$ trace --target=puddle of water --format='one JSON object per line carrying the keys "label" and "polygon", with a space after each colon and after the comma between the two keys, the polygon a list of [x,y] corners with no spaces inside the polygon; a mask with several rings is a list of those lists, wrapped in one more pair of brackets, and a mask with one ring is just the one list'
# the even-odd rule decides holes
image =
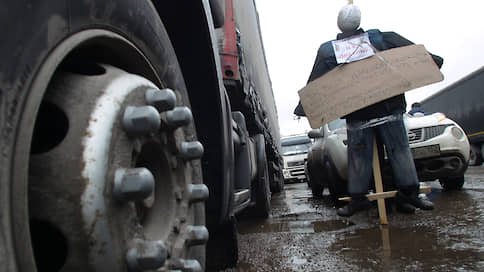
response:
{"label": "puddle of water", "polygon": [[315,233],[339,230],[355,224],[349,221],[335,220],[331,221],[300,221],[278,222],[266,222],[261,224],[253,223],[246,223],[239,225],[239,234],[264,233],[278,233],[282,232],[303,233]]}
{"label": "puddle of water", "polygon": [[484,256],[482,248],[470,247],[468,243],[459,243],[458,238],[444,237],[433,232],[431,228],[422,228],[414,227],[410,229],[389,228],[383,227],[381,228],[361,229],[342,236],[331,246],[330,250],[338,254],[347,261],[359,267],[363,270],[376,271],[406,271],[410,270],[429,271],[442,271],[451,268],[453,272],[462,269],[465,271],[483,271],[481,270],[473,270],[477,267],[484,268],[481,263]]}

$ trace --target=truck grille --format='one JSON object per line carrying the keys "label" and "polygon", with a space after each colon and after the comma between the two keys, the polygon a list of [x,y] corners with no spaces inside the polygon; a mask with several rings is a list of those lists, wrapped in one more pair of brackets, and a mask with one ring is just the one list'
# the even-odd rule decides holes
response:
{"label": "truck grille", "polygon": [[443,134],[444,131],[446,127],[451,126],[449,125],[437,125],[439,126],[434,126],[422,128],[412,129],[407,132],[409,143],[415,143],[425,141],[431,139],[440,135]]}
{"label": "truck grille", "polygon": [[290,162],[286,163],[288,164],[288,168],[289,167],[303,166],[304,165],[304,161],[292,161],[294,162]]}

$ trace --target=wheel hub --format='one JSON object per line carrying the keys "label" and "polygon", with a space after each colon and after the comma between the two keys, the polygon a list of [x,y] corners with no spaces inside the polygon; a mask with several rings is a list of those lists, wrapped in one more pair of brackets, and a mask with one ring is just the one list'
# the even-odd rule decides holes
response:
{"label": "wheel hub", "polygon": [[[59,231],[68,251],[64,257],[49,256],[59,264],[54,268],[47,265],[45,271],[126,271],[142,271],[162,268],[183,270],[185,265],[194,271],[201,266],[190,253],[192,247],[205,244],[208,238],[203,216],[199,216],[205,200],[208,196],[208,188],[202,184],[191,184],[197,174],[192,163],[203,155],[203,146],[185,133],[186,127],[192,120],[191,111],[182,105],[176,107],[176,92],[168,89],[160,90],[156,85],[142,77],[130,74],[109,65],[101,65],[100,73],[86,75],[60,72],[54,78],[44,99],[44,104],[53,105],[60,113],[48,110],[49,114],[39,116],[34,137],[33,150],[38,150],[30,159],[29,204],[30,218]],[[54,123],[46,137],[36,137],[44,124]],[[41,242],[33,245],[37,256],[44,246]],[[49,237],[42,230],[37,237],[46,236],[45,242],[49,242]],[[64,117],[67,121],[60,128],[56,126]],[[46,146],[47,139],[60,138]]]}

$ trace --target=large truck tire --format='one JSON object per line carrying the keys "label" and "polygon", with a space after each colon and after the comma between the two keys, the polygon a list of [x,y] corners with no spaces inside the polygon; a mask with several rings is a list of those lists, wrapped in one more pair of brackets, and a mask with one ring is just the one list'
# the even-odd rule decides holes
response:
{"label": "large truck tire", "polygon": [[254,137],[256,144],[257,173],[257,178],[253,183],[253,187],[254,187],[252,191],[255,195],[255,206],[250,208],[250,215],[255,217],[264,218],[268,218],[270,214],[271,208],[271,194],[269,182],[269,177],[267,165],[267,159],[265,151],[265,142],[263,134],[258,134]]}
{"label": "large truck tire", "polygon": [[271,192],[275,193],[279,193],[283,191],[284,189],[284,182],[283,175],[281,170],[274,170],[274,168],[270,168],[272,169],[269,171],[271,174],[270,184],[271,189],[270,187]]}
{"label": "large truck tire", "polygon": [[71,1],[42,2],[22,1],[3,2],[0,9],[8,11],[13,19],[2,34],[10,38],[1,44],[0,119],[1,142],[0,201],[2,212],[0,224],[0,271],[150,271],[158,269],[192,271],[203,271],[205,263],[205,247],[208,237],[205,221],[204,201],[208,196],[208,189],[202,182],[200,160],[204,148],[197,140],[186,89],[170,40],[156,11],[149,1]]}
{"label": "large truck tire", "polygon": [[218,225],[216,229],[211,229],[210,238],[207,244],[207,271],[218,271],[236,267],[238,259],[238,247],[237,224],[236,216],[230,216],[229,220]]}

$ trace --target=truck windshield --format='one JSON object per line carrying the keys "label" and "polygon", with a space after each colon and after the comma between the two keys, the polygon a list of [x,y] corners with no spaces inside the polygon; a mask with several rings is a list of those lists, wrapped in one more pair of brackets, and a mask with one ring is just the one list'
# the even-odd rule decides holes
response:
{"label": "truck windshield", "polygon": [[302,154],[307,153],[311,145],[310,143],[306,144],[296,145],[286,146],[282,146],[282,148],[283,156],[294,155],[298,154]]}
{"label": "truck windshield", "polygon": [[306,136],[298,136],[296,137],[286,138],[281,140],[282,150],[283,156],[302,154],[307,153],[311,145],[312,144],[310,139]]}

